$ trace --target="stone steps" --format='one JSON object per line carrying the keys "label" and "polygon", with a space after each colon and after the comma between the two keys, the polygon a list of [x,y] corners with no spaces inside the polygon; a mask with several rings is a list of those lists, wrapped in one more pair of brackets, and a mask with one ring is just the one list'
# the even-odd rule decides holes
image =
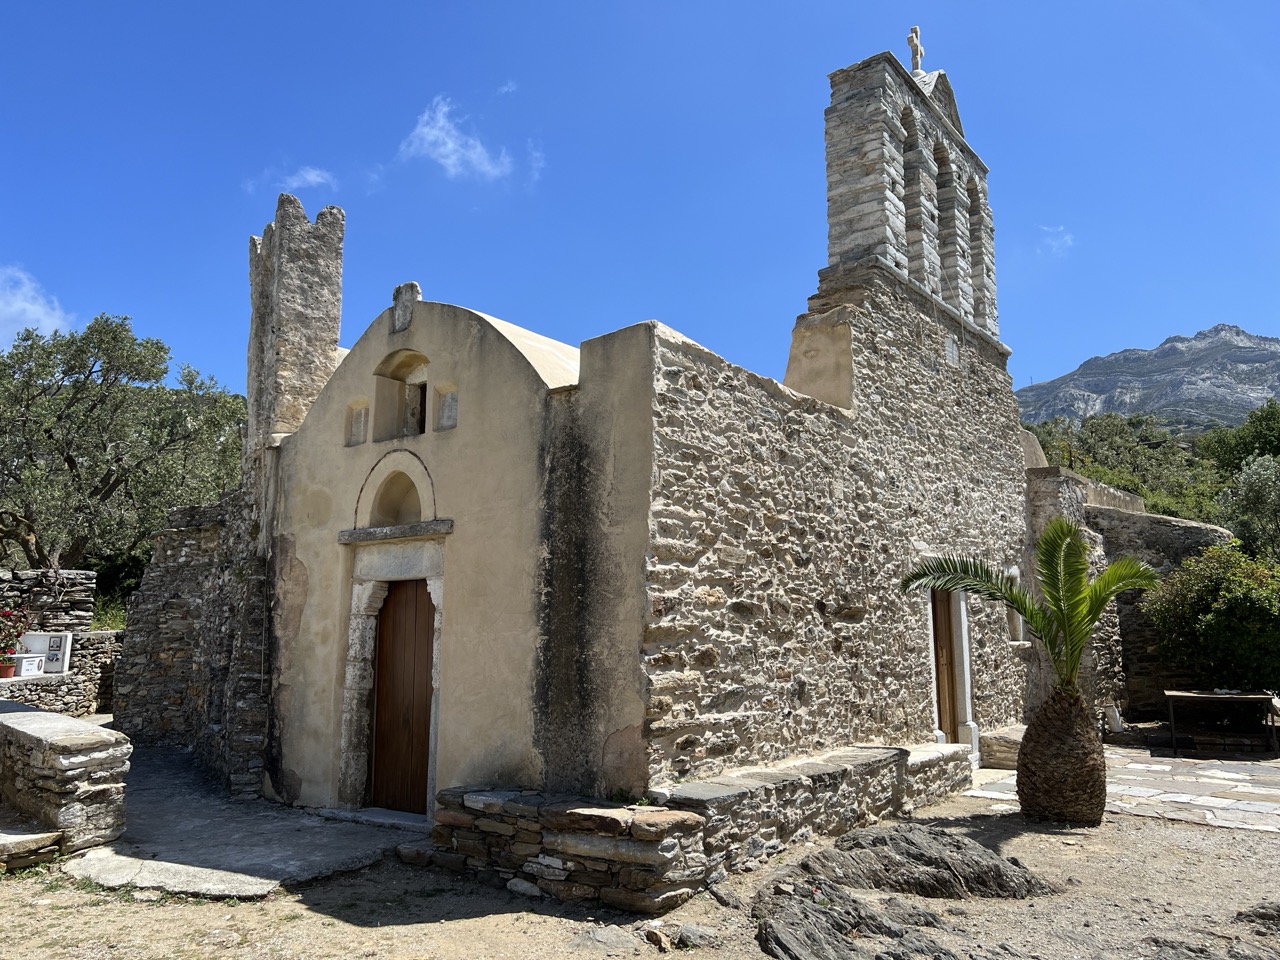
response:
{"label": "stone steps", "polygon": [[7,807],[0,807],[0,874],[51,861],[59,855],[64,832],[58,830],[51,830],[38,824],[33,820]]}

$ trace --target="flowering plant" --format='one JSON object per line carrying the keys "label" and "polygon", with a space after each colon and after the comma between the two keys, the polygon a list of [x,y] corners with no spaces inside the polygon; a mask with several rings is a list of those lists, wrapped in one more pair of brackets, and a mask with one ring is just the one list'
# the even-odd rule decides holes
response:
{"label": "flowering plant", "polygon": [[6,608],[0,610],[0,664],[9,665],[14,663],[13,655],[21,651],[22,647],[20,639],[28,630],[34,620],[26,610],[17,611]]}

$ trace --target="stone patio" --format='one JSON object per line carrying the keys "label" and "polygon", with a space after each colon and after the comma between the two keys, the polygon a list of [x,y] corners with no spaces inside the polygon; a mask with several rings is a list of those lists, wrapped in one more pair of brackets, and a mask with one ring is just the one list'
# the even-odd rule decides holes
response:
{"label": "stone patio", "polygon": [[[1153,756],[1149,750],[1108,746],[1105,751],[1108,767],[1108,812],[1205,824],[1210,826],[1280,833],[1280,760],[1259,761],[1250,759]],[[993,806],[1003,809],[1017,809],[1016,775],[1003,770],[980,770],[975,775],[975,787],[964,794],[998,801]]]}

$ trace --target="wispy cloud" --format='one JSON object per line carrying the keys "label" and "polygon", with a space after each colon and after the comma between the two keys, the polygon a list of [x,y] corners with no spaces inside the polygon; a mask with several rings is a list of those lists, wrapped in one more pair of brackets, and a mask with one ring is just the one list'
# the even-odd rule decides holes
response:
{"label": "wispy cloud", "polygon": [[1041,254],[1056,257],[1065,257],[1075,241],[1073,234],[1067,231],[1064,226],[1047,226],[1041,225],[1042,236],[1036,250]]}
{"label": "wispy cloud", "polygon": [[48,295],[30,273],[16,265],[0,265],[0,344],[7,346],[18,332],[32,326],[44,335],[68,327],[74,319],[72,315],[62,310],[56,298]]}
{"label": "wispy cloud", "polygon": [[477,138],[463,132],[451,117],[453,104],[447,97],[437,96],[427,110],[418,118],[415,128],[401,144],[399,154],[401,158],[423,157],[435,161],[450,179],[466,176],[487,180],[493,180],[505,177],[511,173],[514,165],[504,148],[496,156]]}
{"label": "wispy cloud", "polygon": [[304,165],[289,173],[285,167],[273,165],[266,168],[257,176],[246,178],[242,183],[243,190],[251,195],[264,188],[275,190],[293,191],[318,187],[327,187],[332,190],[336,190],[338,186],[337,178],[328,170],[308,165]]}
{"label": "wispy cloud", "polygon": [[505,95],[513,93],[518,90],[518,86],[516,82],[512,80],[509,80],[497,89],[497,93],[500,95]]}
{"label": "wispy cloud", "polygon": [[529,183],[537,183],[541,178],[542,173],[546,166],[545,154],[539,145],[532,140],[528,140],[527,145],[529,168]]}
{"label": "wispy cloud", "polygon": [[329,171],[311,166],[303,166],[293,173],[283,178],[280,182],[280,187],[286,190],[294,190],[326,186],[332,189],[336,189],[338,185],[335,177]]}

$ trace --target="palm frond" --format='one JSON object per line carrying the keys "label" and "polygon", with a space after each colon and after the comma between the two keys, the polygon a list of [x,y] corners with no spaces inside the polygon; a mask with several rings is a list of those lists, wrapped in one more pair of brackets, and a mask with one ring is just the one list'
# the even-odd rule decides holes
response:
{"label": "palm frond", "polygon": [[1124,591],[1134,589],[1148,589],[1154,587],[1160,580],[1158,573],[1146,563],[1129,556],[1115,558],[1089,585],[1087,601],[1090,615],[1094,624],[1100,618],[1108,603]]}
{"label": "palm frond", "polygon": [[1036,602],[1029,592],[1018,585],[1012,578],[998,572],[982,559],[956,556],[929,557],[919,563],[901,582],[902,590],[909,592],[916,589],[959,591],[1003,604],[1011,608],[1029,622],[1042,622],[1046,612]]}
{"label": "palm frond", "polygon": [[982,559],[954,556],[923,559],[900,583],[904,591],[926,588],[935,590],[960,591],[1005,605],[1022,617],[1030,631],[1042,642],[1063,689],[1075,688],[1083,655],[1105,607],[1120,591],[1152,587],[1159,577],[1147,564],[1129,557],[1116,558],[1092,583],[1089,578],[1089,546],[1080,526],[1060,516],[1050,520],[1035,548],[1035,567],[1042,600],[1037,600],[1010,577],[998,573]]}

